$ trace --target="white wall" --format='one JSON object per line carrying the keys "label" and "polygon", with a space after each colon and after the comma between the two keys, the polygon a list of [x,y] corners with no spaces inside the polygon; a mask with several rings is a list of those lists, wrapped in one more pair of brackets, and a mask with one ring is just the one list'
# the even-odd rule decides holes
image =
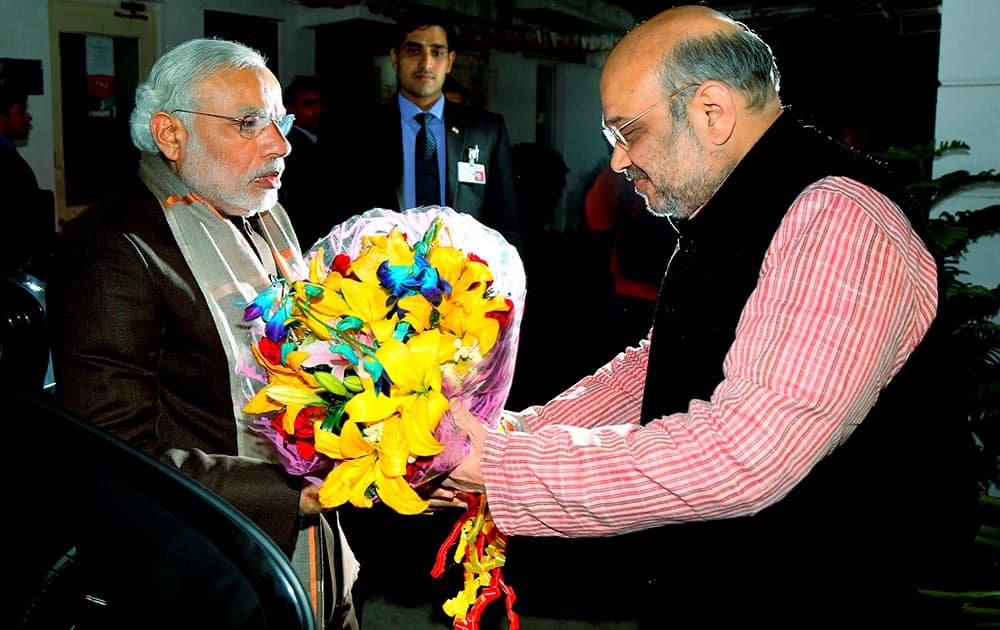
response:
{"label": "white wall", "polygon": [[560,153],[569,170],[562,202],[556,209],[555,230],[570,230],[581,227],[583,197],[592,182],[595,169],[609,160],[606,145],[599,131],[601,108],[598,82],[600,70],[595,63],[581,64],[558,63],[552,60],[505,52],[492,52],[490,57],[489,96],[487,109],[503,114],[508,128],[511,144],[535,141],[536,68],[540,65],[554,65],[556,69],[553,119],[554,131],[554,149]]}
{"label": "white wall", "polygon": [[48,2],[13,0],[1,0],[0,5],[0,24],[8,25],[0,35],[0,57],[23,59],[40,59],[42,63],[43,85],[43,94],[28,96],[28,110],[33,119],[31,132],[26,145],[17,148],[33,169],[40,187],[52,190],[55,186],[53,125],[51,61],[48,32]]}
{"label": "white wall", "polygon": [[[934,135],[938,141],[961,140],[970,146],[968,154],[945,157],[934,163],[934,176],[960,169],[976,172],[992,169],[1000,172],[1000,115],[997,107],[1000,102],[1000,3],[996,0],[943,0],[937,111]],[[977,242],[961,264],[970,274],[965,280],[991,287],[1000,283],[1000,235]],[[1000,187],[984,187],[944,201],[937,210],[951,212],[978,208],[1000,203]]]}
{"label": "white wall", "polygon": [[490,53],[487,80],[487,96],[486,109],[499,113],[504,116],[511,144],[535,142],[536,72],[540,60],[513,53],[495,51]]}
{"label": "white wall", "polygon": [[555,101],[558,109],[555,114],[555,131],[556,147],[562,154],[568,168],[564,198],[565,206],[561,224],[556,227],[570,230],[579,229],[584,225],[583,202],[586,192],[592,184],[597,168],[607,168],[609,161],[608,146],[600,131],[600,124],[602,112],[599,88],[600,68],[603,64],[603,58],[598,65],[562,64],[557,68]]}

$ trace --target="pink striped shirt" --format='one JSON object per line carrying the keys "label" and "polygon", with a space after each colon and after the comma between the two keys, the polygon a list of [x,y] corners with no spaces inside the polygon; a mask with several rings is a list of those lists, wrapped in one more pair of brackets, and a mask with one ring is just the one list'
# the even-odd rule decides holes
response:
{"label": "pink striped shirt", "polygon": [[898,207],[876,191],[848,178],[830,177],[809,186],[795,201],[769,245],[755,289],[742,310],[734,341],[723,363],[724,377],[708,400],[691,400],[687,411],[655,419],[646,426],[638,425],[648,353],[648,341],[627,350],[547,404],[525,410],[522,417],[532,432],[490,433],[480,458],[491,511],[499,528],[507,534],[576,537],[613,535],[672,523],[750,515],[781,499],[824,457],[850,436],[928,329],[937,309],[936,271],[932,258]]}

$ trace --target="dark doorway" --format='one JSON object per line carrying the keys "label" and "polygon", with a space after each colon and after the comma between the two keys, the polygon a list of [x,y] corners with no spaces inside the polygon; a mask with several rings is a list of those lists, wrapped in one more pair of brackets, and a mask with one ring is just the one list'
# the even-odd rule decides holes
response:
{"label": "dark doorway", "polygon": [[74,33],[59,33],[61,66],[62,108],[66,205],[83,205],[94,202],[109,185],[108,173],[134,173],[139,153],[131,142],[128,121],[133,108],[139,71],[138,40],[125,37],[97,36]]}
{"label": "dark doorway", "polygon": [[[940,32],[940,15],[931,15],[919,20],[903,21],[878,14],[829,17],[818,12],[779,24],[760,26],[760,34],[772,47],[782,74],[782,99],[801,118],[814,124],[833,137],[864,151],[881,151],[891,146],[909,146],[926,143],[933,138],[938,84],[937,75]],[[893,102],[892,112],[886,111],[886,102]],[[748,20],[748,27],[759,28]]]}
{"label": "dark doorway", "polygon": [[316,37],[316,71],[322,84],[323,94],[338,94],[335,110],[328,106],[327,114],[367,111],[384,101],[381,89],[384,79],[374,62],[375,57],[389,55],[395,25],[365,20],[348,20],[318,27]]}
{"label": "dark doorway", "polygon": [[554,142],[554,103],[555,81],[555,71],[553,67],[539,64],[536,71],[536,98],[535,109],[536,113],[535,136],[535,142],[543,147],[552,149]]}

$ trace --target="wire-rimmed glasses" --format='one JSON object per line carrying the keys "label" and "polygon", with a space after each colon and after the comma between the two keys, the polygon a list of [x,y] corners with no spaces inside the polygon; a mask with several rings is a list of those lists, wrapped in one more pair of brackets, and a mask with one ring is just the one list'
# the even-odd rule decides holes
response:
{"label": "wire-rimmed glasses", "polygon": [[629,148],[629,144],[622,132],[625,128],[632,124],[662,104],[666,102],[681,92],[691,87],[695,87],[700,85],[700,83],[689,83],[675,90],[640,113],[619,126],[610,126],[606,124],[602,115],[602,120],[601,131],[613,150],[616,145],[620,145],[627,151]]}
{"label": "wire-rimmed glasses", "polygon": [[171,115],[178,112],[208,116],[223,119],[232,122],[238,126],[240,136],[246,139],[251,140],[257,137],[271,124],[275,124],[282,135],[286,136],[290,131],[295,119],[294,114],[289,114],[276,118],[255,114],[249,114],[239,118],[216,114],[182,109],[171,110]]}

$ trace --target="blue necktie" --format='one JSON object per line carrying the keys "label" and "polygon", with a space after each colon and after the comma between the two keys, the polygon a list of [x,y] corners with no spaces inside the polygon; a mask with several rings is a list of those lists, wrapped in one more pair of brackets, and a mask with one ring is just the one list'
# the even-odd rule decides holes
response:
{"label": "blue necktie", "polygon": [[420,124],[415,146],[415,180],[416,206],[433,205],[440,205],[440,190],[436,144],[436,140],[428,124],[433,115],[429,113],[420,113],[414,117]]}

